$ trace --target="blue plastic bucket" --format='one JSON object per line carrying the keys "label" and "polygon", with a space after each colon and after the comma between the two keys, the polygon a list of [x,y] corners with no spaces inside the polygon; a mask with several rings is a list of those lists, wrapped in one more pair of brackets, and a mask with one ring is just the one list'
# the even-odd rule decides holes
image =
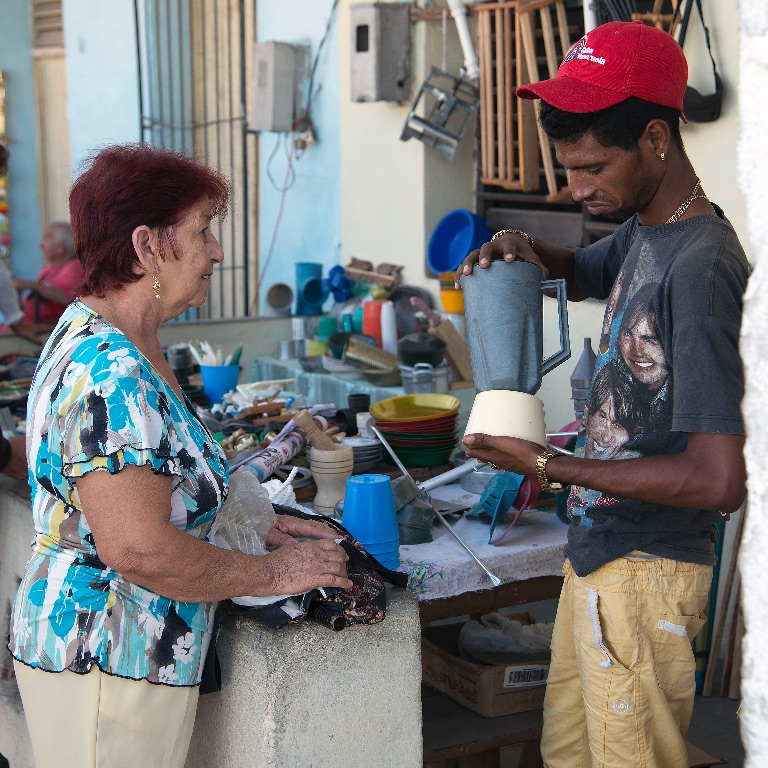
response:
{"label": "blue plastic bucket", "polygon": [[202,378],[203,390],[211,404],[221,403],[224,395],[236,388],[240,369],[239,365],[221,365],[219,366],[200,366],[200,370]]}
{"label": "blue plastic bucket", "polygon": [[444,216],[434,229],[428,246],[427,259],[430,269],[437,274],[454,271],[468,254],[479,247],[490,239],[490,231],[484,220],[479,216],[464,209],[457,209]]}

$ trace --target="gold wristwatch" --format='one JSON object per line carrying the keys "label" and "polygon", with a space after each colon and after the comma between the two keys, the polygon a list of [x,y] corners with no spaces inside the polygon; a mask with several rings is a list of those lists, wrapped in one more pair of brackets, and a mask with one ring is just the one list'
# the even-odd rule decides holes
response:
{"label": "gold wristwatch", "polygon": [[565,485],[559,482],[550,483],[546,474],[546,464],[550,459],[559,455],[551,450],[543,450],[536,459],[536,475],[542,490],[554,494],[559,493],[565,490]]}
{"label": "gold wristwatch", "polygon": [[501,236],[508,233],[520,235],[522,237],[526,240],[533,250],[535,243],[534,239],[530,235],[523,231],[518,229],[502,229],[494,234],[491,239],[491,243]]}

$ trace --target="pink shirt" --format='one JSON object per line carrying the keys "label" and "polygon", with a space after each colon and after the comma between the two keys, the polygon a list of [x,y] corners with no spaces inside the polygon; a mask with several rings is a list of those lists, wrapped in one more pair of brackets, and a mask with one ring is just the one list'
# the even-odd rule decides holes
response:
{"label": "pink shirt", "polygon": [[[75,289],[85,278],[79,261],[75,258],[68,261],[61,265],[45,265],[36,278],[36,282],[57,288],[67,293],[71,302],[75,297]],[[38,323],[56,324],[66,308],[66,305],[53,302],[33,294],[22,299],[21,303],[24,314],[24,323]]]}

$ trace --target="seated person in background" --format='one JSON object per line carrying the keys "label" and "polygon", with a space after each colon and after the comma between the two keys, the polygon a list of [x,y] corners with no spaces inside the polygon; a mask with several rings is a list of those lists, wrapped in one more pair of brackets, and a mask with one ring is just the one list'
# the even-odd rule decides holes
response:
{"label": "seated person in background", "polygon": [[21,293],[21,306],[24,313],[24,322],[31,326],[35,333],[51,332],[67,306],[75,297],[75,292],[84,277],[80,263],[75,257],[71,226],[65,222],[52,222],[44,230],[40,243],[44,264],[35,281],[14,278],[14,284]]}
{"label": "seated person in background", "polygon": [[4,263],[0,259],[0,311],[3,323],[11,329],[15,335],[28,340],[40,346],[41,342],[36,333],[36,329],[24,322],[24,313],[20,307],[17,293],[14,286],[14,280]]}
{"label": "seated person in background", "polygon": [[[13,280],[4,262],[0,259],[0,313],[5,324],[18,336],[30,340],[39,346],[40,342],[33,330],[22,321],[24,316],[19,304],[17,293],[14,287]],[[0,178],[7,174],[9,153],[4,146],[0,143]]]}

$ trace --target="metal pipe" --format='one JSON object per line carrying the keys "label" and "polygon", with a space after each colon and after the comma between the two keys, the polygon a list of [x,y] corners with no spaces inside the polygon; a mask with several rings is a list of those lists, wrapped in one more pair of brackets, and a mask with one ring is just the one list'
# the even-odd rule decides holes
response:
{"label": "metal pipe", "polygon": [[456,25],[464,57],[464,70],[468,79],[477,79],[479,76],[479,62],[474,47],[472,36],[470,32],[467,20],[467,14],[466,7],[463,0],[448,0],[448,5]]}

